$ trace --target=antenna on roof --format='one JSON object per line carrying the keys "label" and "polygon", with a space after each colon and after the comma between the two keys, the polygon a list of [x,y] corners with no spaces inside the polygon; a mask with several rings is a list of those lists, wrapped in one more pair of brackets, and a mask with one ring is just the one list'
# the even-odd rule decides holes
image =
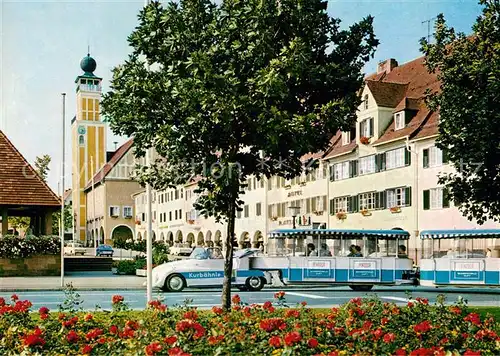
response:
{"label": "antenna on roof", "polygon": [[430,43],[431,33],[431,23],[432,21],[437,19],[437,17],[434,17],[424,21],[423,20],[421,24],[423,24],[427,23],[427,42]]}

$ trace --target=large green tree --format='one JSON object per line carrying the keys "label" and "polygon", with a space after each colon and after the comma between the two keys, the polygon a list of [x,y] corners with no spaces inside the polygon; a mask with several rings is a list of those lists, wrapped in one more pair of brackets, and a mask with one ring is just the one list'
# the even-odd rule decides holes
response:
{"label": "large green tree", "polygon": [[499,220],[500,214],[500,53],[500,2],[496,0],[483,0],[479,2],[485,7],[473,27],[473,34],[469,36],[459,33],[447,25],[443,15],[439,15],[435,27],[435,43],[429,43],[425,39],[421,40],[422,50],[426,57],[426,63],[429,71],[437,73],[442,85],[439,91],[429,96],[429,106],[434,110],[439,112],[439,136],[437,146],[446,150],[456,172],[440,175],[439,183],[447,186],[451,196],[463,214],[481,224],[488,219]]}
{"label": "large green tree", "polygon": [[158,190],[183,184],[193,176],[199,177],[196,207],[204,214],[227,222],[224,279],[222,302],[224,308],[230,308],[230,281],[232,269],[235,212],[241,209],[244,183],[249,174],[264,178],[276,175],[291,178],[301,173],[304,168],[301,158],[304,154],[325,149],[338,129],[349,130],[355,122],[355,111],[360,102],[358,92],[363,82],[362,68],[373,54],[378,42],[373,33],[372,18],[368,17],[342,30],[339,19],[328,17],[326,0],[223,0],[219,6],[207,0],[182,0],[178,3],[171,2],[164,6],[156,1],[140,12],[138,25],[128,39],[133,50],[126,61],[114,69],[110,92],[105,95],[102,105],[115,133],[133,136],[137,154],[142,155],[152,146],[162,159],[139,171],[138,178],[143,182],[149,182]]}

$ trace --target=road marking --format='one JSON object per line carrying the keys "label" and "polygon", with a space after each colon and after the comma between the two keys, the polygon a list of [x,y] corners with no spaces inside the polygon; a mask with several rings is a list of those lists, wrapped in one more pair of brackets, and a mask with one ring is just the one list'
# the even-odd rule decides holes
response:
{"label": "road marking", "polygon": [[407,298],[397,297],[382,296],[379,298],[385,299],[399,301],[404,302],[408,302],[408,299]]}
{"label": "road marking", "polygon": [[328,297],[311,294],[302,293],[292,292],[286,291],[285,297],[286,295],[290,295],[302,297],[313,299],[328,299]]}

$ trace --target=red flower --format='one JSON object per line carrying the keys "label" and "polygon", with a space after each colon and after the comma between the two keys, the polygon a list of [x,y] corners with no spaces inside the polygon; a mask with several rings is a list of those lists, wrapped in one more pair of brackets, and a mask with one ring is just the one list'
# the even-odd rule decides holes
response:
{"label": "red flower", "polygon": [[400,348],[401,349],[397,349],[394,353],[394,356],[406,356],[406,351]]}
{"label": "red flower", "polygon": [[467,349],[465,353],[462,355],[467,356],[481,356],[481,352],[479,351],[474,351]]}
{"label": "red flower", "polygon": [[39,310],[39,314],[47,314],[49,313],[49,309],[48,308],[44,306],[45,307],[41,307]]}
{"label": "red flower", "polygon": [[209,336],[208,338],[208,342],[210,345],[214,345],[219,343],[220,342],[224,339],[224,336],[222,335],[218,335],[220,336]]}
{"label": "red flower", "polygon": [[434,355],[434,351],[430,349],[422,348],[418,348],[420,349],[415,350],[410,353],[410,356],[432,356]]}
{"label": "red flower", "polygon": [[18,298],[17,294],[13,294],[12,296],[11,294],[11,299],[14,303],[15,302],[19,300],[19,296]]}
{"label": "red flower", "polygon": [[0,307],[3,307],[5,304],[5,299],[2,297],[0,297]]}
{"label": "red flower", "polygon": [[429,331],[432,327],[429,322],[430,321],[424,321],[414,326],[413,328],[416,333],[424,333]]}
{"label": "red flower", "polygon": [[274,295],[274,298],[277,299],[283,299],[285,296],[285,292],[283,291],[278,291],[280,292],[276,292]]}
{"label": "red flower", "polygon": [[454,306],[450,306],[449,309],[452,313],[459,315],[462,313],[462,309],[460,307]]}
{"label": "red flower", "polygon": [[42,336],[42,330],[37,327],[36,327],[33,332],[26,335],[22,337],[23,341],[23,344],[28,347],[34,347],[38,346],[42,347],[45,345],[45,341]]}
{"label": "red flower", "polygon": [[339,356],[339,353],[336,351],[332,351],[326,356]]}
{"label": "red flower", "polygon": [[106,343],[106,338],[102,337],[97,340],[97,341],[99,344],[103,344]]}
{"label": "red flower", "polygon": [[386,317],[383,317],[381,320],[381,325],[386,325],[389,321],[390,320]]}
{"label": "red flower", "polygon": [[285,317],[288,318],[294,317],[297,318],[300,316],[300,312],[298,310],[292,309],[287,309],[285,313]]}
{"label": "red flower", "polygon": [[181,332],[187,332],[194,331],[193,337],[196,339],[203,337],[205,334],[205,328],[200,324],[190,319],[187,319],[177,322],[176,327],[176,331]]}
{"label": "red flower", "polygon": [[70,328],[74,326],[78,321],[78,317],[74,316],[76,317],[71,318],[70,320],[66,321],[63,322],[63,326],[66,328]]}
{"label": "red flower", "polygon": [[169,345],[173,345],[177,340],[177,336],[173,335],[175,336],[166,337],[164,340],[165,343]]}
{"label": "red flower", "polygon": [[384,335],[383,341],[386,343],[390,343],[394,341],[395,339],[395,334],[392,333],[388,333]]}
{"label": "red flower", "polygon": [[70,330],[66,337],[67,341],[70,343],[74,343],[78,342],[79,338],[78,334],[73,330]]}
{"label": "red flower", "polygon": [[270,301],[266,301],[263,305],[263,309],[266,310],[270,310],[268,309],[272,308],[272,303]]}
{"label": "red flower", "polygon": [[260,328],[265,331],[270,332],[277,330],[284,330],[287,326],[286,322],[281,318],[273,318],[269,319],[265,319],[261,320],[260,324]]}
{"label": "red flower", "polygon": [[374,339],[375,340],[377,340],[381,338],[383,334],[383,332],[381,328],[380,328],[376,329],[376,330],[372,332]]}
{"label": "red flower", "polygon": [[368,330],[372,327],[373,323],[369,321],[365,321],[363,324],[362,329],[366,331]]}
{"label": "red flower", "polygon": [[198,320],[198,316],[195,310],[190,310],[192,311],[186,311],[188,312],[184,313],[184,319]]}
{"label": "red flower", "polygon": [[212,312],[218,315],[219,315],[223,314],[223,310],[222,308],[217,306],[213,306],[212,308]]}
{"label": "red flower", "polygon": [[417,297],[416,300],[418,302],[425,305],[428,305],[428,300],[427,298],[423,298]]}
{"label": "red flower", "polygon": [[91,354],[92,350],[93,350],[93,346],[91,345],[85,345],[82,351],[82,354],[87,355],[87,354]]}
{"label": "red flower", "polygon": [[408,302],[407,305],[410,309],[411,308],[414,306],[413,302]]}
{"label": "red flower", "polygon": [[302,338],[300,334],[296,331],[294,331],[286,334],[284,338],[284,341],[287,346],[291,346],[296,343],[300,342]]}
{"label": "red flower", "polygon": [[91,314],[87,314],[84,318],[84,320],[88,322],[89,321],[93,320],[93,315]]}
{"label": "red flower", "polygon": [[315,338],[312,338],[308,340],[308,346],[312,348],[316,348],[317,347],[319,343],[318,342]]}
{"label": "red flower", "polygon": [[190,356],[190,354],[184,352],[181,348],[177,347],[176,348],[172,348],[168,351],[168,355],[171,356]]}
{"label": "red flower", "polygon": [[156,310],[159,310],[163,312],[166,310],[166,305],[163,305],[160,300],[154,300],[149,302],[148,303],[148,307],[152,308]]}
{"label": "red flower", "polygon": [[114,335],[118,333],[118,327],[115,325],[111,325],[110,328],[109,333],[110,331],[110,334]]}
{"label": "red flower", "polygon": [[269,345],[273,347],[277,348],[281,346],[281,338],[278,336],[272,336],[269,340]]}
{"label": "red flower", "polygon": [[362,299],[359,297],[351,299],[349,303],[351,303],[355,304],[359,306],[361,306],[362,302]]}
{"label": "red flower", "polygon": [[303,301],[302,300],[301,304],[304,308],[307,304],[307,302]]}
{"label": "red flower", "polygon": [[120,295],[113,295],[112,300],[112,304],[116,304],[120,303],[124,301],[124,297]]}
{"label": "red flower", "polygon": [[157,342],[152,342],[152,343],[145,347],[145,354],[149,356],[153,356],[154,355],[162,350],[162,346]]}
{"label": "red flower", "polygon": [[90,330],[87,334],[86,337],[86,338],[88,341],[97,339],[99,337],[103,334],[103,331],[100,329],[98,328]]}
{"label": "red flower", "polygon": [[241,299],[239,295],[237,294],[233,296],[232,299],[232,303],[238,305],[241,303]]}
{"label": "red flower", "polygon": [[464,321],[466,321],[470,322],[475,325],[480,325],[481,323],[480,317],[479,314],[475,313],[469,313],[464,319]]}
{"label": "red flower", "polygon": [[139,328],[139,324],[137,322],[130,320],[128,320],[125,325],[127,327],[133,330],[137,330]]}

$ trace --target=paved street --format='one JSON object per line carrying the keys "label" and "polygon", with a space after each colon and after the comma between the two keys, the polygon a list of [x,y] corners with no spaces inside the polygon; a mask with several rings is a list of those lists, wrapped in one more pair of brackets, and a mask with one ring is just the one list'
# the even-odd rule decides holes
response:
{"label": "paved street", "polygon": [[[305,301],[312,307],[330,307],[348,302],[351,298],[358,297],[377,296],[384,301],[400,304],[407,303],[408,297],[402,288],[378,288],[368,293],[364,292],[355,292],[345,287],[308,287],[306,288],[296,288],[268,289],[258,292],[241,292],[234,289],[233,294],[239,294],[244,303],[263,303],[269,300],[273,300],[274,293],[279,290],[285,290],[287,302],[293,305]],[[461,296],[468,301],[470,305],[479,306],[495,306],[500,307],[500,292],[486,290],[482,292],[470,293],[466,290],[462,290],[449,288],[441,290],[431,290],[423,288],[411,288],[413,298],[419,297],[428,298],[431,303],[435,302],[438,295],[443,292],[449,303],[455,302]],[[129,290],[117,289],[111,290],[78,291],[83,301],[82,307],[87,310],[91,310],[98,306],[105,309],[111,309],[111,297],[117,294],[122,295],[132,309],[142,309],[146,302],[145,290]],[[220,305],[220,289],[187,289],[181,293],[166,293],[155,291],[154,296],[163,300],[169,306],[181,305],[187,300],[191,300],[191,305],[203,309],[209,309],[215,305]],[[34,310],[44,305],[52,309],[57,309],[59,304],[64,300],[64,293],[60,291],[47,291],[41,292],[26,291],[17,293],[21,299],[28,299],[32,301]],[[0,297],[10,298],[11,292],[1,292]]]}

